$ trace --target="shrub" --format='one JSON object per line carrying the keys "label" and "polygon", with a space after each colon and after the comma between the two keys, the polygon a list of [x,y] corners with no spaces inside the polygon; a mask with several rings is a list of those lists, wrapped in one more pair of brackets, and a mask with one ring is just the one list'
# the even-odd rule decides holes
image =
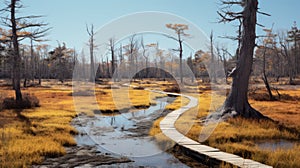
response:
{"label": "shrub", "polygon": [[3,105],[2,103],[3,109],[25,109],[37,107],[40,107],[39,101],[37,97],[33,95],[28,94],[24,94],[23,97],[24,98],[20,101],[17,101],[13,98],[5,98],[3,101]]}
{"label": "shrub", "polygon": [[141,86],[136,86],[138,87],[134,87],[134,89],[139,90],[144,90],[145,88]]}
{"label": "shrub", "polygon": [[174,86],[166,88],[166,89],[163,90],[166,92],[179,93],[180,93],[181,90],[180,89],[178,85],[174,85]]}

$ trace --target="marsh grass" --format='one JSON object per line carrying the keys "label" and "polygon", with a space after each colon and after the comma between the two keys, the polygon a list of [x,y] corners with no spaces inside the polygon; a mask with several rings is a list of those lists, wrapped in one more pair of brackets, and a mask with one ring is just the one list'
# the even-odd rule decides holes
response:
{"label": "marsh grass", "polygon": [[41,100],[40,103],[41,107],[30,109],[22,109],[20,112],[27,122],[19,118],[14,109],[8,110],[3,110],[0,114],[0,119],[2,123],[9,116],[9,121],[2,125],[0,131],[1,140],[0,145],[0,154],[1,160],[0,167],[31,167],[29,165],[41,163],[45,157],[55,157],[63,155],[66,153],[64,146],[68,146],[77,145],[72,135],[78,132],[70,125],[70,121],[76,116],[76,114],[73,108],[73,99],[67,94],[71,91],[64,91],[36,88],[31,88],[24,91],[25,95],[28,92],[33,93]]}
{"label": "marsh grass", "polygon": [[[294,146],[292,149],[278,149],[274,151],[270,150],[261,149],[256,146],[255,142],[259,140],[271,140],[282,139],[294,141],[299,141],[300,124],[299,110],[300,106],[298,102],[293,99],[289,100],[275,101],[258,101],[251,99],[250,101],[253,106],[264,114],[276,121],[275,122],[258,120],[251,120],[240,118],[229,119],[228,121],[219,123],[217,127],[211,135],[208,140],[203,143],[218,148],[223,151],[239,155],[245,158],[249,158],[276,167],[299,167],[300,159],[299,148],[299,144]],[[199,135],[201,131],[203,118],[211,112],[210,106],[212,98],[209,91],[207,91],[200,95],[199,100],[199,110],[198,112],[194,109],[191,109],[182,115],[176,123],[175,125],[178,130],[183,133],[188,132],[185,130],[189,129],[187,136],[197,141],[199,140]],[[289,94],[292,98],[300,94],[300,90],[288,90],[286,91],[281,91],[282,94]],[[190,129],[186,126],[188,122],[194,124]],[[196,119],[194,116],[195,112],[198,113]]]}
{"label": "marsh grass", "polygon": [[137,89],[129,88],[131,89],[123,88],[121,88],[117,89],[113,89],[115,90],[107,89],[102,89],[102,91],[106,94],[96,91],[96,96],[100,111],[106,113],[111,113],[119,111],[127,111],[130,109],[148,108],[151,104],[155,104],[154,98],[152,97],[151,96],[149,91]]}
{"label": "marsh grass", "polygon": [[[54,85],[49,88],[36,87],[23,90],[24,94],[29,93],[34,94],[40,101],[40,107],[32,109],[27,109],[19,110],[19,112],[29,122],[25,122],[19,118],[14,109],[8,109],[0,112],[0,167],[29,167],[33,164],[38,164],[42,162],[45,157],[57,157],[65,154],[66,152],[64,147],[76,145],[73,135],[78,133],[76,129],[69,124],[73,118],[77,116],[75,109],[72,95],[78,97],[83,97],[82,101],[86,99],[86,103],[90,103],[91,92],[88,88],[82,92],[76,93],[73,95],[71,86],[58,86]],[[154,98],[165,95],[153,93],[143,90],[118,88],[114,88],[117,94],[118,99],[113,101],[113,94],[111,89],[96,88],[95,91],[99,106],[103,110],[115,110],[119,108],[123,109],[140,108],[148,107],[152,104],[156,104]],[[14,95],[13,91],[0,87],[1,95],[6,95],[0,97],[1,98],[9,97]],[[92,112],[94,109],[85,104],[85,112]],[[114,101],[118,101],[120,106],[117,107],[114,103]],[[130,100],[125,103],[123,103],[123,100]]]}
{"label": "marsh grass", "polygon": [[[272,150],[262,149],[257,146],[255,142],[262,140],[271,140],[282,139],[294,141],[299,141],[300,123],[300,105],[299,103],[300,89],[296,90],[280,90],[281,100],[277,101],[272,101],[257,99],[249,99],[250,103],[253,107],[274,120],[276,122],[269,121],[253,120],[249,120],[241,118],[235,118],[219,124],[207,141],[203,143],[218,148],[223,151],[236,154],[242,157],[252,159],[278,168],[285,167],[300,167],[300,145],[296,144],[292,149],[280,149]],[[197,141],[199,140],[199,135],[203,126],[203,122],[206,116],[221,106],[225,98],[225,95],[211,95],[210,87],[205,85],[203,86],[199,86],[199,94],[193,94],[189,91],[189,95],[199,98],[199,105],[197,108],[193,108],[184,113],[177,121],[175,125],[178,130],[183,133],[187,133],[187,136]],[[161,118],[155,121],[149,134],[155,137],[159,143],[163,145],[169,140],[162,135],[159,126],[159,122],[163,119]],[[177,97],[174,102],[166,107],[167,109],[172,110],[178,109],[182,106],[181,97]],[[232,167],[232,166],[224,163],[220,167]]]}

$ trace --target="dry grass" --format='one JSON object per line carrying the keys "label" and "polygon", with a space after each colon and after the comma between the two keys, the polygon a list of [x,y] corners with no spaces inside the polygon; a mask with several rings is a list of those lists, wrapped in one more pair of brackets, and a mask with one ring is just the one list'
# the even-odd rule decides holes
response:
{"label": "dry grass", "polygon": [[167,110],[174,110],[178,109],[183,106],[187,105],[189,103],[189,99],[188,99],[184,97],[178,96],[180,97],[176,97],[176,98],[172,103],[168,104],[165,108]]}
{"label": "dry grass", "polygon": [[300,133],[300,105],[299,101],[300,93],[300,89],[296,90],[280,90],[281,95],[288,95],[290,96],[290,100],[273,101],[260,101],[250,100],[251,105],[259,111],[263,113],[263,114],[284,125],[287,127],[296,128]]}
{"label": "dry grass", "polygon": [[[258,110],[278,123],[268,121],[248,120],[240,118],[231,119],[230,121],[220,123],[206,142],[203,143],[219,148],[224,151],[242,156],[243,157],[252,159],[276,167],[299,167],[300,159],[300,152],[299,154],[300,144],[296,145],[291,149],[278,149],[274,151],[260,148],[254,143],[259,140],[270,140],[283,139],[295,141],[299,141],[300,123],[300,106],[298,99],[300,95],[300,89],[296,90],[280,90],[280,93],[286,97],[279,101],[258,101],[250,98],[251,105]],[[209,86],[199,86],[200,94],[188,94],[199,98],[199,105],[197,108],[193,108],[184,113],[177,121],[175,125],[178,130],[189,137],[197,141],[199,140],[199,136],[202,129],[202,120],[211,112],[217,109],[224,101],[226,95],[211,95],[210,89],[205,89]],[[162,136],[159,127],[159,123],[162,119],[161,117],[159,120],[155,121],[151,130],[150,131],[150,135],[154,136],[155,134],[157,140],[163,144],[167,144],[168,138]],[[173,104],[167,105],[167,109],[174,110],[182,106],[181,97],[177,97]],[[225,163],[222,167],[229,167]]]}
{"label": "dry grass", "polygon": [[[18,118],[15,110],[5,110],[0,113],[1,124],[8,116],[10,120],[1,125],[0,136],[0,154],[1,160],[0,167],[27,167],[32,164],[36,164],[42,161],[44,156],[53,157],[59,156],[65,154],[64,146],[77,145],[72,135],[78,132],[70,125],[70,122],[76,114],[73,108],[73,99],[66,94],[69,92],[56,90],[55,93],[53,90],[37,88],[31,88],[23,91],[25,93],[29,92],[35,94],[40,100],[41,107],[33,109],[26,109],[21,111],[21,114],[26,117],[26,120]],[[11,96],[11,91],[5,91]]]}
{"label": "dry grass", "polygon": [[97,88],[96,92],[96,96],[99,107],[101,111],[105,113],[105,112],[109,113],[111,112],[128,110],[134,108],[146,108],[155,103],[151,97],[149,91],[124,88],[119,88],[121,89],[113,89],[115,90],[107,89],[103,89],[101,90],[105,92],[105,94],[101,93],[100,94]]}
{"label": "dry grass", "polygon": [[[23,91],[23,93],[30,93],[35,95],[40,101],[41,107],[19,111],[25,118],[20,119],[14,109],[8,110],[4,110],[0,112],[0,167],[28,167],[32,164],[37,164],[43,161],[44,156],[51,157],[61,156],[65,154],[64,146],[69,146],[76,145],[73,135],[78,132],[69,124],[76,115],[72,94],[72,88],[69,86],[59,86],[55,85],[51,88],[29,88]],[[155,103],[154,99],[159,96],[163,96],[164,95],[148,92],[150,91],[121,88],[116,88],[112,91],[111,89],[96,88],[97,104],[99,104],[100,110],[115,111],[121,109],[127,109],[147,107]],[[76,97],[82,96],[85,103],[83,103],[82,111],[78,112],[87,112],[92,113],[94,109],[89,105],[94,94],[88,95],[77,94]],[[1,95],[12,97],[14,95],[12,91],[1,86]]]}
{"label": "dry grass", "polygon": [[[300,160],[299,151],[299,145],[295,145],[295,147],[291,149],[285,149],[287,150],[279,149],[274,151],[268,150],[262,150],[255,145],[255,141],[260,140],[267,140],[282,139],[299,141],[300,121],[299,113],[300,104],[293,99],[292,100],[276,101],[260,101],[250,100],[251,104],[265,115],[279,122],[280,124],[268,121],[247,120],[240,118],[232,119],[226,122],[219,123],[217,127],[205,143],[206,144],[216,147],[227,152],[237,154],[243,157],[255,160],[277,167],[299,167]],[[181,116],[176,123],[176,128],[185,134],[188,130],[187,136],[195,140],[199,140],[199,135],[202,129],[201,119],[207,115],[210,109],[212,97],[209,92],[205,92],[199,96],[199,112],[196,108],[191,109]],[[282,94],[287,94],[291,96],[300,96],[300,90],[289,90],[287,91],[281,91]],[[214,102],[214,104],[222,104],[222,101],[218,102]],[[196,118],[194,113],[198,113]],[[213,106],[211,110],[215,110]],[[189,129],[188,125],[192,125]]]}

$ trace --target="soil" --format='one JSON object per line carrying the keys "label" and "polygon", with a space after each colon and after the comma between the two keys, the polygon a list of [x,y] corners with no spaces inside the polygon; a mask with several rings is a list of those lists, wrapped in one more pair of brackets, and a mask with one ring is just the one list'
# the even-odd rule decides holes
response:
{"label": "soil", "polygon": [[46,158],[42,164],[38,165],[34,165],[31,167],[36,168],[53,168],[74,167],[95,167],[103,165],[108,165],[120,163],[127,163],[132,161],[127,158],[122,157],[120,158],[110,156],[108,153],[102,153],[98,151],[95,147],[89,146],[75,146],[73,147],[67,147],[66,150],[67,154],[61,157],[55,158]]}

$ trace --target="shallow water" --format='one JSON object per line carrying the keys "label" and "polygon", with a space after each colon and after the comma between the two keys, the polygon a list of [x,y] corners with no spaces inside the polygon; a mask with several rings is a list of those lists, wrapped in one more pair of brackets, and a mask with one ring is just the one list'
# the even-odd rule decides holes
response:
{"label": "shallow water", "polygon": [[145,110],[141,110],[134,112],[123,113],[118,115],[95,115],[95,117],[86,117],[82,116],[78,118],[82,121],[80,125],[74,125],[79,132],[87,133],[86,134],[82,134],[75,137],[78,145],[87,145],[96,146],[103,153],[108,153],[112,155],[128,157],[135,162],[129,163],[119,164],[118,167],[136,167],[140,166],[151,167],[179,167],[181,168],[188,167],[171,154],[161,150],[157,145],[154,139],[148,136],[139,136],[139,132],[131,131],[133,129],[138,129],[142,125],[138,123],[152,121],[163,112],[165,107],[171,99],[174,100],[174,98],[164,97],[166,98],[160,98],[156,100],[157,104]]}
{"label": "shallow water", "polygon": [[280,140],[276,140],[260,141],[256,142],[256,144],[260,149],[269,150],[276,151],[274,150],[281,149],[292,149],[295,145],[300,144],[294,141],[282,140],[282,139]]}

